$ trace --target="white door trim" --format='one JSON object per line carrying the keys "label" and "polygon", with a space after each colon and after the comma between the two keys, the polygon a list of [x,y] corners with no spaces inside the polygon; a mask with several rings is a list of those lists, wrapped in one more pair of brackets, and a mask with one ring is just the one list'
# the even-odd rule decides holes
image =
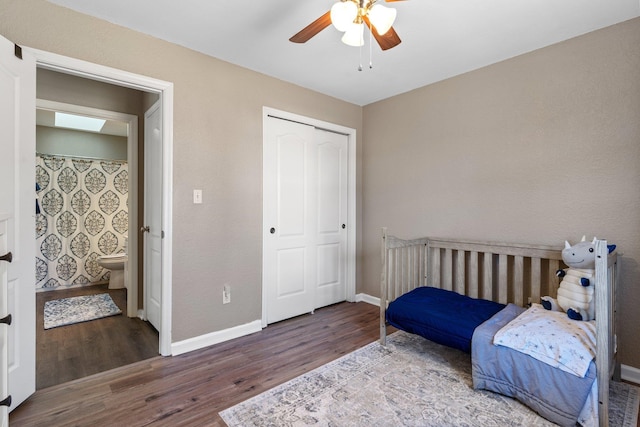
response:
{"label": "white door trim", "polygon": [[160,80],[56,54],[32,48],[22,47],[34,55],[38,67],[125,87],[159,94],[163,110],[163,151],[165,155],[163,159],[163,226],[164,235],[163,244],[162,267],[162,329],[159,333],[159,351],[161,355],[166,356],[171,355],[172,305],[172,210],[173,174],[173,83]]}
{"label": "white door trim", "polygon": [[[41,99],[36,99],[36,109],[78,114],[128,123],[127,148],[127,159],[129,166],[128,192],[130,200],[128,212],[128,224],[133,225],[137,224],[138,212],[138,204],[131,201],[138,200],[138,117],[134,115],[89,107]],[[127,294],[127,317],[136,317],[138,313],[138,267],[137,262],[129,262],[128,275],[129,288]],[[128,255],[130,260],[138,260],[138,231],[136,226],[129,226],[128,235]]]}
{"label": "white door trim", "polygon": [[[351,128],[268,107],[263,107],[263,134],[266,127],[268,118],[273,117],[297,122],[333,132],[344,134],[348,137],[348,193],[347,198],[348,202],[347,227],[347,266],[346,299],[350,302],[355,302],[356,278],[356,232],[357,228],[356,213],[356,129]],[[264,329],[267,325],[267,316],[265,284],[263,279],[262,286],[262,326]],[[263,227],[267,227],[265,220],[263,210]],[[264,276],[264,252],[263,254],[263,278]]]}

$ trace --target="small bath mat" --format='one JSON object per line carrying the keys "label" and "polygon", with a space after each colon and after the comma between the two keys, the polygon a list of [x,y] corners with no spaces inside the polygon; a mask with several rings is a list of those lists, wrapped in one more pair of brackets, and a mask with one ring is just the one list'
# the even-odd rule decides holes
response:
{"label": "small bath mat", "polygon": [[121,314],[122,312],[114,302],[108,293],[102,294],[73,297],[47,301],[44,306],[44,330],[102,318]]}

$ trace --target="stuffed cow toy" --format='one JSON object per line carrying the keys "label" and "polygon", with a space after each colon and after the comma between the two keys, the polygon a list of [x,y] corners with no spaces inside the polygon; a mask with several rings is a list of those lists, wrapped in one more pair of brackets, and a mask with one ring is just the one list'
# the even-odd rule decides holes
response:
{"label": "stuffed cow toy", "polygon": [[[587,242],[583,236],[582,241],[572,246],[566,240],[562,255],[563,261],[569,268],[557,271],[557,275],[562,278],[557,294],[557,299],[546,296],[541,297],[541,305],[548,310],[566,312],[570,319],[587,321],[595,319],[595,302],[594,293],[595,271],[595,237],[592,242]],[[609,254],[615,250],[616,245],[608,245]]]}

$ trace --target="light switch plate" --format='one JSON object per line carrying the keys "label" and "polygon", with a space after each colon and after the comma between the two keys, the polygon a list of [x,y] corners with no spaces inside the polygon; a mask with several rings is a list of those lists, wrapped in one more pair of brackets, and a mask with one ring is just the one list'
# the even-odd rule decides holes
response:
{"label": "light switch plate", "polygon": [[202,190],[198,189],[194,189],[193,192],[193,203],[196,204],[201,204],[202,202]]}

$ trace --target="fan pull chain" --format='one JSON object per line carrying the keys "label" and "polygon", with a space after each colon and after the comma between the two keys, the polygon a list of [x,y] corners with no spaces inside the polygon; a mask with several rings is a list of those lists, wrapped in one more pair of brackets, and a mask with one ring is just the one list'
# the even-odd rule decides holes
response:
{"label": "fan pull chain", "polygon": [[372,69],[373,67],[372,56],[372,48],[373,44],[372,37],[372,29],[373,28],[369,27],[369,69]]}
{"label": "fan pull chain", "polygon": [[363,70],[362,63],[362,46],[360,46],[359,49],[359,62],[358,71],[362,71]]}

